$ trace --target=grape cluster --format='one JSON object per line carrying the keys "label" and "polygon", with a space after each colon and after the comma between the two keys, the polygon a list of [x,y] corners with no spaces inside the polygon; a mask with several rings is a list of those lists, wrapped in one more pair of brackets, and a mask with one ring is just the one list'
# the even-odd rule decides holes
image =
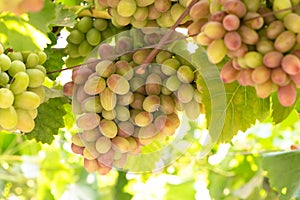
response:
{"label": "grape cluster", "polygon": [[47,55],[43,52],[9,52],[5,55],[3,46],[0,45],[0,130],[13,131],[18,130],[25,133],[32,131],[35,125],[34,120],[38,114],[37,109],[39,105],[43,102],[45,94],[44,90],[42,86],[45,78],[46,70],[42,65],[47,59]]}
{"label": "grape cluster", "polygon": [[76,121],[77,125],[82,131],[72,136],[72,148],[73,152],[83,155],[84,159],[84,166],[88,172],[93,172],[97,171],[101,174],[105,174],[109,172],[113,166],[119,168],[123,168],[127,160],[127,156],[141,153],[141,147],[149,144],[156,140],[161,141],[165,140],[168,136],[174,135],[176,130],[180,125],[179,115],[182,111],[192,120],[196,119],[200,115],[201,109],[201,95],[197,86],[196,81],[198,74],[190,64],[180,57],[164,50],[160,50],[152,63],[147,66],[144,73],[140,74],[136,72],[136,69],[141,66],[146,58],[152,50],[147,48],[135,50],[129,53],[125,53],[117,59],[110,57],[113,54],[103,54],[103,52],[128,52],[127,50],[132,49],[132,44],[129,39],[122,38],[116,43],[120,44],[114,47],[108,44],[103,44],[99,46],[99,54],[102,59],[90,58],[86,64],[77,69],[73,70],[73,81],[66,84],[64,89],[65,93],[73,96],[72,100],[73,112],[79,116]]}
{"label": "grape cluster", "polygon": [[73,28],[69,28],[70,34],[67,38],[68,43],[67,48],[68,54],[71,59],[81,58],[83,59],[87,57],[93,49],[103,41],[120,32],[125,30],[130,27],[125,27],[119,28],[114,26],[109,19],[96,18],[87,16],[78,19],[78,21]]}
{"label": "grape cluster", "polygon": [[[221,71],[221,78],[226,84],[237,80],[240,85],[255,87],[257,95],[261,98],[267,98],[273,91],[278,91],[278,99],[283,106],[290,106],[295,103],[297,95],[297,90],[300,86],[300,17],[299,10],[293,10],[292,6],[298,5],[300,1],[280,0],[274,0],[270,8],[265,5],[259,0],[233,0],[215,1],[201,0],[193,6],[189,13],[194,22],[189,26],[189,34],[193,35],[197,43],[207,47],[207,54],[210,61],[215,64],[219,63],[227,58],[231,59],[224,66]],[[284,12],[277,12],[284,9]]]}
{"label": "grape cluster", "polygon": [[[99,4],[105,7],[109,8],[109,12],[112,17],[112,22],[117,26],[125,26],[129,24],[136,28],[151,27],[171,27],[176,21],[183,12],[186,7],[190,1],[188,0],[173,1],[171,0],[98,0]],[[182,24],[188,21],[189,17],[188,16],[180,23]]]}

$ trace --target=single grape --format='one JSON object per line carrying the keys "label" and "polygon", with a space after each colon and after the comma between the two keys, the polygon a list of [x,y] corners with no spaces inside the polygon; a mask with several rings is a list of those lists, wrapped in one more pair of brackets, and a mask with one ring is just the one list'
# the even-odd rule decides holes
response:
{"label": "single grape", "polygon": [[[223,20],[227,14],[226,12],[222,11],[219,11],[212,13],[211,16],[208,17],[210,17],[210,21],[214,21],[221,22],[222,24]],[[226,29],[225,26],[224,28]]]}
{"label": "single grape", "polygon": [[83,153],[84,147],[77,146],[76,144],[72,143],[71,145],[71,149],[73,153],[81,155],[83,155]]}
{"label": "single grape", "polygon": [[26,72],[29,77],[29,84],[28,86],[32,88],[41,87],[39,86],[43,85],[45,78],[45,74],[39,70],[37,69],[27,69]]}
{"label": "single grape", "polygon": [[181,86],[182,82],[179,80],[177,75],[173,75],[169,77],[165,82],[165,84],[166,88],[173,92],[179,90],[177,89]]}
{"label": "single grape", "polygon": [[97,46],[101,41],[101,35],[99,31],[97,29],[93,28],[89,30],[86,34],[86,38],[88,43],[93,46]]}
{"label": "single grape", "polygon": [[213,41],[213,39],[209,38],[204,32],[200,32],[196,37],[196,39],[195,39],[198,44],[205,46],[209,46]]}
{"label": "single grape", "polygon": [[241,25],[238,31],[242,38],[242,41],[246,44],[250,45],[254,45],[258,42],[259,38],[259,37],[258,33],[254,30],[250,28],[245,25]]}
{"label": "single grape", "polygon": [[78,49],[78,53],[82,56],[86,56],[92,51],[93,47],[94,46],[91,46],[87,40],[83,40],[79,45]]}
{"label": "single grape", "polygon": [[111,74],[115,73],[116,69],[116,67],[114,63],[112,61],[108,60],[102,60],[104,61],[100,61],[96,66],[96,72],[97,72],[99,76],[106,78],[110,76]]}
{"label": "single grape", "polygon": [[7,70],[9,69],[11,65],[11,61],[9,57],[8,56],[4,54],[0,54],[0,63],[1,63],[0,67],[2,72]]}
{"label": "single grape", "polygon": [[118,131],[118,128],[115,122],[110,120],[102,119],[99,124],[99,129],[102,134],[106,137],[109,138],[113,138],[117,135]]}
{"label": "single grape", "polygon": [[175,58],[170,58],[166,60],[162,63],[161,69],[164,74],[168,76],[169,76],[173,75],[177,73],[177,69],[180,67],[181,63]]}
{"label": "single grape", "polygon": [[238,0],[226,0],[224,4],[224,11],[228,12],[226,13],[234,14],[240,18],[245,17],[243,16],[247,13],[247,9],[245,5],[242,1]]}
{"label": "single grape", "polygon": [[223,26],[225,29],[225,30],[229,31],[233,31],[237,30],[240,26],[240,21],[239,17],[233,14],[228,14],[223,18],[222,22]]}
{"label": "single grape", "polygon": [[244,20],[246,25],[253,29],[258,30],[263,27],[264,23],[264,21],[261,15],[262,14],[260,14],[256,12],[247,12],[243,19]]}
{"label": "single grape", "polygon": [[141,111],[137,113],[134,118],[134,122],[137,126],[142,127],[148,126],[153,120],[153,115],[149,112],[145,111]]}
{"label": "single grape", "polygon": [[179,67],[177,71],[177,75],[179,80],[184,83],[191,83],[194,79],[194,77],[195,79],[193,70],[190,66],[184,65],[183,65]]}
{"label": "single grape", "polygon": [[[273,2],[273,6],[272,8],[275,13],[274,14],[276,18],[281,20],[288,14],[292,12],[289,8],[293,7],[292,6],[291,2],[289,1],[291,0],[274,0]],[[281,11],[282,12],[275,12],[277,11]],[[283,10],[286,9],[288,10],[282,11]]]}
{"label": "single grape", "polygon": [[273,69],[271,75],[271,79],[273,82],[274,83],[280,86],[284,86],[288,84],[290,81],[289,77],[285,71],[280,67]]}
{"label": "single grape", "polygon": [[260,66],[260,67],[255,68],[252,73],[251,75],[252,79],[253,80],[255,84],[261,84],[269,80],[271,76],[271,69],[268,68],[264,66]]}
{"label": "single grape", "polygon": [[15,74],[19,72],[25,72],[26,67],[24,63],[23,62],[18,60],[15,60],[11,62],[11,65],[9,69],[8,70],[8,74],[12,77],[14,77]]}
{"label": "single grape", "polygon": [[18,116],[16,110],[13,106],[8,107],[10,108],[0,108],[0,126],[5,129],[8,130],[14,129],[16,126],[18,122]]}
{"label": "single grape", "polygon": [[275,49],[279,51],[284,53],[289,51],[290,50],[295,46],[296,42],[296,37],[294,33],[290,31],[283,31],[285,32],[281,32],[275,40],[274,45]]}
{"label": "single grape", "polygon": [[160,12],[163,13],[167,11],[171,8],[171,1],[167,0],[156,0],[155,2],[154,0],[154,4],[155,8]]}
{"label": "single grape", "polygon": [[224,42],[227,48],[232,51],[236,51],[237,50],[241,47],[242,43],[242,39],[239,33],[235,31],[230,31],[232,32],[227,32],[224,37]]}
{"label": "single grape", "polygon": [[82,139],[87,142],[95,142],[98,138],[102,136],[98,127],[95,128],[91,130],[84,130],[81,135]]}
{"label": "single grape", "polygon": [[24,61],[23,57],[21,52],[16,52],[12,51],[14,52],[8,52],[7,55],[11,60],[12,61],[18,60],[22,62]]}
{"label": "single grape", "polygon": [[86,113],[82,115],[76,120],[76,122],[77,126],[82,129],[85,130],[91,130],[95,128],[99,125],[100,117],[98,114],[94,113]]}
{"label": "single grape", "polygon": [[111,149],[112,145],[112,143],[110,139],[106,137],[101,136],[101,137],[98,138],[96,142],[95,146],[98,152],[102,154],[106,153]]}
{"label": "single grape", "polygon": [[134,98],[134,96],[132,92],[129,92],[123,95],[117,95],[117,104],[121,105],[126,106],[133,102]]}
{"label": "single grape", "polygon": [[145,89],[147,94],[150,95],[156,95],[160,94],[162,85],[162,81],[160,76],[159,75],[155,73],[150,73],[152,74],[149,74],[146,80],[145,85]]}
{"label": "single grape", "polygon": [[164,28],[171,27],[175,22],[171,14],[171,11],[169,10],[166,12],[162,13],[162,14],[157,20],[156,18],[156,23],[161,27],[166,27]]}
{"label": "single grape", "polygon": [[87,172],[91,173],[96,172],[99,168],[100,167],[97,160],[96,159],[92,160],[87,160],[89,159],[84,158],[84,167]]}
{"label": "single grape", "polygon": [[279,35],[281,33],[284,31],[285,31],[285,27],[282,21],[278,20],[276,20],[272,22],[267,26],[266,30],[266,34],[268,38],[268,39],[272,39],[272,40],[276,39]]}
{"label": "single grape", "polygon": [[244,4],[246,5],[248,11],[255,12],[261,7],[261,1],[259,0],[244,0]]}
{"label": "single grape", "polygon": [[184,109],[187,116],[190,120],[194,120],[198,118],[201,113],[201,108],[200,104],[196,101],[195,100],[191,100],[190,102],[184,104]]}
{"label": "single grape", "polygon": [[193,21],[188,27],[188,35],[191,36],[195,36],[199,34],[200,32],[201,34],[201,28],[209,21],[205,18],[195,21]]}
{"label": "single grape", "polygon": [[165,95],[160,95],[160,111],[166,114],[170,114],[174,112],[175,110],[174,111],[175,105],[174,100],[171,96]]}
{"label": "single grape", "polygon": [[117,10],[118,14],[122,16],[123,17],[131,17],[135,12],[137,8],[137,6],[135,0],[124,0],[120,1],[117,7]]}
{"label": "single grape", "polygon": [[39,56],[35,53],[30,53],[27,58],[26,61],[26,67],[29,68],[33,68],[37,65],[39,64]]}
{"label": "single grape", "polygon": [[136,92],[142,94],[146,94],[145,87],[145,82],[144,78],[136,76],[134,77],[129,81],[130,85],[130,87],[131,91]]}
{"label": "single grape", "polygon": [[214,21],[210,21],[206,23],[203,28],[203,31],[209,38],[217,40],[218,39],[220,39],[225,35],[226,31],[223,26],[222,23]]}
{"label": "single grape", "polygon": [[0,88],[0,108],[8,108],[13,105],[14,99],[14,95],[11,90],[10,90],[7,88]]}
{"label": "single grape", "polygon": [[247,66],[251,68],[255,68],[259,67],[263,65],[263,55],[261,53],[254,51],[250,51],[246,53],[244,57],[244,61],[245,61]]}
{"label": "single grape", "polygon": [[82,137],[82,133],[77,133],[73,135],[72,135],[71,139],[72,143],[80,147],[85,147],[86,143],[87,143]]}
{"label": "single grape", "polygon": [[35,127],[35,123],[33,119],[27,110],[20,109],[16,109],[16,110],[18,117],[18,122],[16,126],[17,129],[25,133],[31,132],[34,128]]}
{"label": "single grape", "polygon": [[106,30],[106,29],[108,25],[107,21],[104,19],[100,18],[96,18],[93,22],[93,27],[97,29],[98,31],[102,31]]}
{"label": "single grape", "polygon": [[113,74],[109,76],[107,80],[107,85],[110,90],[115,93],[119,95],[123,95],[129,92],[130,88],[129,82],[122,76],[121,76],[118,74]]}
{"label": "single grape", "polygon": [[130,104],[130,105],[132,108],[141,110],[143,107],[143,102],[145,98],[145,96],[141,94],[137,93],[135,93],[133,94],[134,98],[132,99],[134,99]]}
{"label": "single grape", "polygon": [[118,105],[115,107],[116,115],[116,119],[120,121],[126,121],[130,119],[130,115],[129,108],[124,106]]}
{"label": "single grape", "polygon": [[275,51],[274,44],[275,43],[271,40],[266,38],[260,38],[256,45],[256,50],[261,53],[264,54],[269,53],[267,52]]}
{"label": "single grape", "polygon": [[87,112],[94,113],[98,113],[102,112],[103,108],[100,102],[100,100],[99,96],[93,96],[95,97],[90,97],[84,100],[83,100],[82,104],[81,108],[82,106],[82,111]]}
{"label": "single grape", "polygon": [[223,66],[221,70],[220,75],[221,78],[224,83],[230,83],[236,80],[239,73],[239,70],[238,70],[233,67],[232,60],[229,61]]}
{"label": "single grape", "polygon": [[117,98],[116,94],[107,87],[107,88],[104,89],[100,94],[100,101],[103,108],[108,111],[111,110],[113,110],[116,105],[117,99]]}
{"label": "single grape", "polygon": [[123,121],[119,122],[117,126],[118,126],[118,133],[116,133],[120,136],[124,137],[128,137],[132,135],[134,131],[135,128],[133,124],[129,121]]}
{"label": "single grape", "polygon": [[263,98],[267,98],[273,91],[274,87],[274,83],[270,80],[268,81],[267,81],[261,84],[256,84],[255,87],[256,93],[258,97]]}
{"label": "single grape", "polygon": [[291,106],[294,104],[297,98],[297,91],[295,85],[292,83],[289,84],[285,86],[282,86],[278,88],[278,97],[280,104],[286,107]]}
{"label": "single grape", "polygon": [[227,53],[228,49],[227,49],[223,39],[218,39],[216,40],[215,40],[208,46],[207,50],[207,54],[208,58],[211,63],[216,64],[222,61],[225,57]]}
{"label": "single grape", "polygon": [[86,33],[92,28],[93,24],[93,19],[91,17],[85,16],[84,18],[83,16],[77,24],[77,29],[83,33]]}
{"label": "single grape", "polygon": [[263,64],[266,66],[270,68],[275,68],[280,66],[281,65],[282,57],[283,59],[283,54],[281,52],[277,51],[269,51],[271,52],[267,52],[263,57]]}
{"label": "single grape", "polygon": [[254,86],[254,83],[251,76],[253,71],[253,69],[244,69],[240,71],[237,77],[237,80],[240,85],[245,86]]}
{"label": "single grape", "polygon": [[290,54],[288,54],[284,56],[281,62],[282,69],[288,74],[292,75],[296,75],[296,74],[300,73],[300,60],[296,55]]}
{"label": "single grape", "polygon": [[88,79],[84,85],[84,92],[89,95],[95,95],[101,93],[106,87],[106,83],[104,78],[98,76],[94,76],[89,78]]}
{"label": "single grape", "polygon": [[193,20],[195,21],[200,19],[203,18],[207,17],[210,13],[210,9],[209,11],[210,6],[210,2],[207,0],[202,0],[200,1],[193,5],[194,6],[190,9],[189,14],[192,19]]}
{"label": "single grape", "polygon": [[160,106],[160,97],[156,95],[150,95],[146,97],[145,98],[143,102],[143,105],[142,106],[145,111],[150,112],[154,112],[158,110]]}
{"label": "single grape", "polygon": [[160,50],[158,54],[157,54],[155,59],[156,63],[161,64],[166,60],[171,58],[172,56],[172,54],[170,52],[162,50],[161,52]]}
{"label": "single grape", "polygon": [[193,87],[189,84],[182,84],[179,88],[177,92],[177,98],[181,101],[179,102],[186,103],[190,102],[193,98],[194,94],[194,90]]}

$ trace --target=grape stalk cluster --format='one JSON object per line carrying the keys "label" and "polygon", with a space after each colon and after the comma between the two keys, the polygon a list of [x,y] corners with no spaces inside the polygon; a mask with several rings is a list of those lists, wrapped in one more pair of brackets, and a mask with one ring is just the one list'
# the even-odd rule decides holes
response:
{"label": "grape stalk cluster", "polygon": [[294,104],[297,98],[297,90],[300,86],[300,16],[300,1],[280,0],[276,0],[272,1],[272,5],[268,7],[259,0],[201,0],[193,6],[189,13],[194,22],[189,27],[189,34],[194,36],[195,41],[199,44],[207,47],[207,54],[210,61],[215,64],[221,63],[224,59],[229,58],[229,61],[223,66],[220,74],[222,79],[226,83],[236,81],[241,85],[255,87],[258,97],[263,98],[270,96],[270,94],[277,91],[279,102],[284,106],[290,106]]}
{"label": "grape stalk cluster", "polygon": [[44,101],[45,93],[43,86],[45,78],[46,70],[42,65],[47,59],[47,55],[43,52],[15,52],[13,51],[6,54],[2,45],[0,43],[0,130],[5,130],[10,132],[19,131],[26,133],[32,131],[34,128],[35,124],[34,120],[38,114],[37,107]]}

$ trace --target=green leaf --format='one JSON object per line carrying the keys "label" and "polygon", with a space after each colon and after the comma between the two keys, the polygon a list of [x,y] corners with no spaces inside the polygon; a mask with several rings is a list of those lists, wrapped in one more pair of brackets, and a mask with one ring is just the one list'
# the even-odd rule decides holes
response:
{"label": "green leaf", "polygon": [[57,19],[53,22],[51,23],[57,26],[68,27],[72,27],[76,23],[76,19],[77,15],[73,12],[68,9],[64,8],[60,3],[57,7],[56,11]]}
{"label": "green leaf", "polygon": [[79,4],[83,1],[81,0],[58,0],[55,2],[60,3],[61,3],[65,5],[72,6],[77,5],[81,5]]}
{"label": "green leaf", "polygon": [[194,180],[190,180],[176,185],[174,184],[166,184],[166,187],[167,191],[165,196],[165,200],[185,199],[195,199],[196,191],[194,185],[195,185],[195,181]]}
{"label": "green leaf", "polygon": [[300,151],[290,151],[292,152],[276,153],[266,155],[263,159],[263,169],[267,171],[267,176],[269,179],[271,186],[275,188],[280,193],[279,198],[281,200],[289,200],[293,197],[298,196],[298,192],[297,192],[300,188],[300,158],[299,160],[300,155]]}
{"label": "green leaf", "polygon": [[[44,65],[48,73],[51,72],[58,70],[61,70],[64,64],[64,62],[62,58],[66,55],[63,49],[48,48],[46,49],[45,50],[45,54],[46,52],[48,58]],[[55,80],[60,73],[61,72],[55,72],[57,73],[52,73],[46,75],[52,80]]]}
{"label": "green leaf", "polygon": [[64,104],[68,102],[67,98],[63,98],[57,97],[58,98],[54,98],[50,99],[46,102],[40,105],[38,109],[38,115],[36,119],[35,120],[35,127],[33,131],[29,133],[26,134],[27,138],[32,139],[34,139],[43,143],[47,143],[50,144],[54,139],[54,135],[58,134],[59,127],[60,128],[64,127],[64,123],[63,116],[67,113],[64,109]]}
{"label": "green leaf", "polygon": [[274,93],[272,96],[272,111],[273,123],[274,121],[276,125],[277,124],[281,122],[287,118],[293,110],[294,108],[293,106],[287,107],[282,106],[279,101],[278,98],[277,93]]}

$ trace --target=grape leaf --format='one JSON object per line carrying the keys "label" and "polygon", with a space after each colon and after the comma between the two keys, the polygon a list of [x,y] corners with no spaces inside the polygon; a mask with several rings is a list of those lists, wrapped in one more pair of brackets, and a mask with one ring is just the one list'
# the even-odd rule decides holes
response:
{"label": "grape leaf", "polygon": [[[233,136],[237,134],[239,130],[245,131],[253,124],[255,124],[256,120],[263,120],[269,115],[270,109],[270,98],[261,99],[257,97],[256,93],[254,88],[241,86],[236,82],[229,84],[224,84],[220,83],[219,71],[216,72],[216,67],[209,63],[206,54],[197,49],[195,53],[192,57],[193,61],[198,64],[201,76],[197,82],[201,85],[203,102],[205,106],[207,123],[208,123],[209,130],[214,130],[218,135],[219,130],[221,132],[218,142],[227,142],[231,140]],[[213,139],[218,136],[210,131],[210,134]]]}
{"label": "grape leaf", "polygon": [[300,151],[293,151],[289,152],[279,153],[267,154],[263,159],[263,163],[262,165],[263,169],[267,171],[267,176],[269,179],[271,186],[276,188],[279,193],[280,193],[279,198],[281,200],[288,200],[295,196],[299,196],[300,182],[300,158],[299,160],[300,155]]}
{"label": "grape leaf", "polygon": [[54,98],[50,99],[46,102],[40,105],[38,109],[38,115],[36,119],[35,120],[35,126],[34,130],[29,133],[26,134],[27,138],[30,139],[34,139],[43,143],[47,143],[49,144],[53,141],[54,137],[53,135],[57,135],[58,133],[59,128],[65,127],[64,126],[64,120],[63,118],[66,113],[64,109],[64,104],[68,103],[68,99],[67,98],[57,97],[58,98]]}
{"label": "grape leaf", "polygon": [[[48,48],[44,50],[47,55],[48,58],[44,65],[48,73],[51,72],[62,69],[64,62],[62,58],[66,55],[64,51],[64,49],[50,48],[48,46]],[[56,73],[51,73],[46,75],[52,80],[55,80],[56,78],[60,73],[58,72]]]}
{"label": "grape leaf", "polygon": [[[184,199],[194,199],[194,198],[196,194],[196,190],[194,186],[195,184],[195,180],[192,179],[181,183],[179,184],[171,184],[167,183],[166,186],[167,191],[165,196],[165,200]],[[177,191],[181,191],[180,193]]]}
{"label": "grape leaf", "polygon": [[293,110],[294,108],[293,106],[287,107],[282,106],[279,101],[278,98],[277,93],[274,93],[272,96],[272,111],[273,123],[274,121],[276,125],[277,124],[281,122],[287,118]]}
{"label": "grape leaf", "polygon": [[83,1],[81,0],[58,0],[55,2],[60,3],[61,3],[65,5],[72,6],[77,5],[81,5],[79,4]]}
{"label": "grape leaf", "polygon": [[64,8],[61,4],[57,5],[56,13],[57,17],[55,21],[51,23],[57,26],[70,27],[74,26],[75,22],[76,24],[76,19],[77,15],[73,12],[68,9]]}

